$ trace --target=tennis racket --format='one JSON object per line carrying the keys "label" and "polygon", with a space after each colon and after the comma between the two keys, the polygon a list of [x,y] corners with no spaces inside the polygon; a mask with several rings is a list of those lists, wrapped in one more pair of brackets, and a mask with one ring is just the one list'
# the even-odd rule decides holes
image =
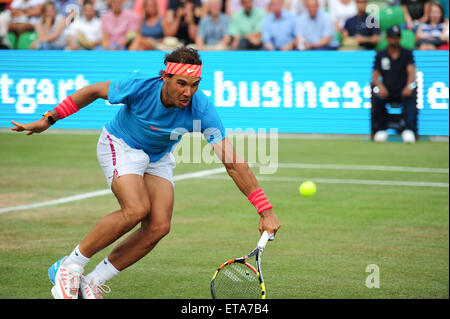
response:
{"label": "tennis racket", "polygon": [[[266,299],[266,291],[261,269],[261,255],[269,239],[271,239],[275,236],[264,231],[255,249],[246,256],[230,260],[221,265],[216,271],[213,276],[210,285],[211,295],[213,299]],[[252,261],[254,256],[254,266],[249,262]]]}

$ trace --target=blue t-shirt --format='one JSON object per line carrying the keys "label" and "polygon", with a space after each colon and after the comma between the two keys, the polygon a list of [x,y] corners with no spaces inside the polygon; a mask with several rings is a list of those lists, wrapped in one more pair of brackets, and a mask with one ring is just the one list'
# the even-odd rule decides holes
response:
{"label": "blue t-shirt", "polygon": [[143,21],[141,27],[141,35],[145,37],[150,37],[156,39],[160,39],[164,38],[164,35],[162,25],[162,19],[158,19],[158,21],[153,25],[148,25],[146,21]]}
{"label": "blue t-shirt", "polygon": [[183,134],[190,132],[202,132],[206,140],[212,144],[222,141],[226,136],[225,130],[214,106],[205,94],[199,90],[193,96],[190,104],[183,109],[177,107],[167,108],[161,102],[161,89],[164,83],[159,77],[152,78],[138,71],[134,71],[128,77],[111,81],[108,94],[108,101],[112,104],[124,104],[113,119],[106,125],[106,129],[115,136],[124,140],[130,147],[143,150],[149,157],[151,162],[156,162],[165,154],[173,149],[181,139]]}
{"label": "blue t-shirt", "polygon": [[337,48],[339,44],[336,37],[336,32],[334,27],[333,22],[329,14],[320,8],[313,20],[308,12],[303,12],[296,20],[295,35],[301,37],[309,43],[314,44],[320,42],[323,38],[327,36],[331,36],[331,39],[327,47],[333,48]]}
{"label": "blue t-shirt", "polygon": [[273,13],[266,16],[263,21],[262,26],[262,43],[271,43],[276,50],[280,50],[284,46],[292,42],[295,38],[295,30],[296,18],[294,14],[288,11],[284,10],[281,12],[281,16],[278,20]]}
{"label": "blue t-shirt", "polygon": [[207,45],[215,45],[219,43],[227,34],[229,23],[229,19],[226,14],[220,13],[219,17],[218,17],[217,21],[213,21],[210,15],[208,15],[200,19],[197,34],[200,37],[204,38],[204,43]]}

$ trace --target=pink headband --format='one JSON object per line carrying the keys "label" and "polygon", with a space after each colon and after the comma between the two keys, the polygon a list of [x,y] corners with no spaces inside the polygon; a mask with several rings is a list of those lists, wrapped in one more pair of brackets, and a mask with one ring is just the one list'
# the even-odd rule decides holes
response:
{"label": "pink headband", "polygon": [[171,74],[187,76],[194,77],[200,77],[201,75],[201,70],[202,66],[201,65],[189,64],[183,64],[179,63],[167,62],[166,73]]}

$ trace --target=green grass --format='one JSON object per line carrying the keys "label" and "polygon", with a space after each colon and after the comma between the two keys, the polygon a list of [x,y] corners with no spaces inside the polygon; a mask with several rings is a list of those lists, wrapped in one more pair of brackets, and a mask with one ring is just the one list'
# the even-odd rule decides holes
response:
{"label": "green grass", "polygon": [[[275,241],[268,244],[263,257],[263,269],[269,298],[449,298],[449,187],[418,187],[317,183],[318,191],[313,198],[303,198],[298,193],[298,187],[303,178],[352,179],[449,183],[448,173],[385,172],[381,171],[280,168],[274,175],[262,175],[261,183],[283,225]],[[245,254],[257,243],[258,215],[225,173],[203,178],[176,182],[174,214],[171,231],[149,255],[110,281],[112,292],[105,298],[209,298],[209,282],[216,267],[227,259]],[[75,202],[0,214],[0,298],[52,298],[46,268],[62,256],[69,254],[101,217],[119,207],[112,194]],[[43,201],[108,188],[96,158],[97,135],[53,134],[32,135],[0,133],[0,208]],[[412,146],[399,143],[378,144],[356,139],[279,139],[277,160],[281,163],[298,163],[395,166],[441,168],[449,167],[448,142],[421,141]],[[365,287],[366,266],[374,263],[380,268],[380,288]],[[181,164],[176,167],[175,175],[216,167],[221,164]],[[87,273],[114,248],[114,244],[92,258],[86,269]],[[285,176],[292,180],[268,180]],[[253,170],[259,176],[258,167]]]}

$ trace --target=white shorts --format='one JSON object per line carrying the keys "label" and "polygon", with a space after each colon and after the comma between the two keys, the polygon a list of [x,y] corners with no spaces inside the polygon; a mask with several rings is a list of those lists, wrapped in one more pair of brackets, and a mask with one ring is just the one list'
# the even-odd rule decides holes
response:
{"label": "white shorts", "polygon": [[116,137],[108,132],[104,126],[100,136],[97,147],[97,157],[108,184],[110,188],[114,174],[118,177],[128,174],[137,174],[142,176],[146,173],[164,178],[170,181],[174,187],[173,176],[173,170],[176,166],[174,157],[171,152],[166,153],[158,162],[151,163],[147,154],[142,150],[132,148],[122,139]]}

